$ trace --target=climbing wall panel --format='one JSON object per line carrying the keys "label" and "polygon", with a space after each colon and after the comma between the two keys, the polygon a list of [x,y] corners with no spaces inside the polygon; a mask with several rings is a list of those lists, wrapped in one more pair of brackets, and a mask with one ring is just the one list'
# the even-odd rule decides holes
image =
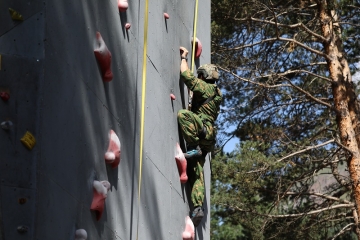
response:
{"label": "climbing wall panel", "polygon": [[[179,50],[180,44],[191,50],[191,39],[193,27],[194,1],[180,0],[149,2],[149,14],[146,65],[146,90],[142,93],[144,36],[144,23],[145,1],[128,1],[129,8],[124,12],[119,13],[117,0],[100,1],[96,0],[32,1],[28,3],[12,0],[5,0],[0,3],[0,53],[2,57],[0,72],[0,92],[3,88],[11,94],[8,101],[0,100],[0,121],[12,120],[13,126],[8,130],[1,130],[0,139],[0,164],[1,191],[0,214],[3,223],[0,227],[4,240],[21,239],[74,239],[76,229],[86,229],[88,239],[180,239],[185,227],[184,218],[189,214],[188,185],[180,183],[178,169],[174,158],[176,142],[184,143],[178,134],[177,111],[186,105],[188,91],[179,78],[180,61]],[[199,0],[202,8],[198,23],[198,35],[205,47],[199,62],[210,62],[210,2]],[[112,56],[111,61],[112,79],[109,83],[103,81],[100,67],[93,52],[96,47],[96,32],[100,32],[105,43]],[[110,182],[102,216],[97,219],[96,212],[90,210],[93,197],[93,180]],[[115,169],[105,163],[104,157],[109,145],[109,132],[112,128],[121,142],[121,162]],[[20,141],[26,131],[32,132],[36,140],[35,148],[28,150]],[[209,214],[197,230],[198,239],[209,239]],[[142,97],[145,96],[144,139],[140,137]],[[23,21],[12,20],[8,8],[12,8],[22,15]],[[28,226],[27,232],[17,232],[17,226]],[[207,163],[205,178],[209,187],[209,168]],[[143,159],[140,163],[140,144],[143,140]],[[25,204],[19,204],[20,197],[28,199]],[[129,29],[124,28],[126,23],[132,24]],[[174,94],[177,99],[171,100],[170,94]],[[164,13],[170,17],[165,20]]]}

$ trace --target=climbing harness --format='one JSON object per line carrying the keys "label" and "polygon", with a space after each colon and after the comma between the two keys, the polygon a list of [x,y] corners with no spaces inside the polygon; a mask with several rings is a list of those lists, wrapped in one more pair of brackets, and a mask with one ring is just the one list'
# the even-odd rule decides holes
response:
{"label": "climbing harness", "polygon": [[198,108],[201,107],[201,106],[206,104],[213,100],[215,97],[219,95],[218,91],[218,87],[216,85],[215,87],[215,94],[211,96],[202,102],[203,103],[198,104],[194,104],[194,108]]}

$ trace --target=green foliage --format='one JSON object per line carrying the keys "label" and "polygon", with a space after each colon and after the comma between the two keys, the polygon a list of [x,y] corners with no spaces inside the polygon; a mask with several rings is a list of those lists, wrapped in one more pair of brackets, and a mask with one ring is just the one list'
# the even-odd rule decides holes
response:
{"label": "green foliage", "polygon": [[[341,163],[346,163],[349,154],[336,143],[339,139],[336,115],[332,107],[333,102],[332,81],[327,63],[325,39],[322,35],[322,27],[325,23],[319,17],[319,3],[326,3],[326,10],[332,17],[327,23],[334,27],[333,37],[337,38],[342,54],[337,56],[347,62],[352,72],[360,54],[360,29],[357,24],[360,14],[360,4],[359,0],[327,1],[302,0],[286,1],[282,0],[268,1],[253,0],[245,1],[212,0],[212,62],[219,66],[222,72],[219,84],[224,94],[224,99],[218,124],[218,146],[222,147],[228,139],[235,136],[240,139],[240,143],[232,153],[220,152],[212,162],[212,239],[332,239],[353,239],[354,221],[350,207],[341,207],[331,210],[325,208],[342,204],[350,204],[354,201],[347,186],[340,184],[341,180],[349,183],[349,176]],[[287,217],[288,214],[300,214]]]}

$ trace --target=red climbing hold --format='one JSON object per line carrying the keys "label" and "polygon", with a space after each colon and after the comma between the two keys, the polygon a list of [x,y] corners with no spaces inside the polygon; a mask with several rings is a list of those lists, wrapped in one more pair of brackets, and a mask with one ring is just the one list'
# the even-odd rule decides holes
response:
{"label": "red climbing hold", "polygon": [[188,215],[185,220],[185,230],[182,234],[182,236],[183,240],[194,240],[194,236],[195,234],[194,229],[195,231],[194,225],[192,221]]}
{"label": "red climbing hold", "polygon": [[115,132],[112,130],[110,130],[109,135],[109,145],[106,153],[105,154],[105,162],[109,164],[111,164],[112,168],[116,168],[119,164],[120,162],[121,144],[119,139]]}
{"label": "red climbing hold", "polygon": [[87,234],[86,230],[82,229],[78,229],[77,231],[76,229],[75,236],[75,240],[86,240],[87,238]]}
{"label": "red climbing hold", "polygon": [[103,81],[108,82],[112,80],[113,76],[113,74],[111,70],[111,54],[106,45],[100,33],[98,31],[96,34],[96,38],[98,46],[94,51],[97,60],[101,70]]}
{"label": "red climbing hold", "polygon": [[96,219],[99,220],[100,220],[101,217],[104,209],[105,200],[107,197],[107,193],[110,189],[110,183],[107,181],[102,181],[100,182],[95,180],[93,183],[93,198],[92,203],[90,209],[94,211],[96,211]]}
{"label": "red climbing hold", "polygon": [[5,91],[1,92],[0,93],[0,97],[1,97],[3,101],[8,101],[10,97],[10,96],[8,92],[3,92]]}
{"label": "red climbing hold", "polygon": [[187,173],[186,172],[187,166],[187,162],[183,153],[181,149],[179,144],[177,142],[176,147],[176,154],[175,158],[177,165],[180,177],[180,182],[182,183],[186,183],[188,179]]}
{"label": "red climbing hold", "polygon": [[170,18],[168,13],[164,13],[164,17],[165,19],[169,19]]}
{"label": "red climbing hold", "polygon": [[127,30],[130,29],[131,25],[130,23],[126,23],[125,26],[125,27]]}
{"label": "red climbing hold", "polygon": [[170,94],[170,96],[171,100],[175,100],[176,98],[174,94]]}
{"label": "red climbing hold", "polygon": [[[202,52],[202,45],[199,39],[197,38],[196,37],[195,50],[195,58],[199,58]],[[191,44],[193,44],[193,39],[192,37]]]}
{"label": "red climbing hold", "polygon": [[128,1],[126,0],[118,0],[118,5],[119,11],[124,12],[128,9]]}

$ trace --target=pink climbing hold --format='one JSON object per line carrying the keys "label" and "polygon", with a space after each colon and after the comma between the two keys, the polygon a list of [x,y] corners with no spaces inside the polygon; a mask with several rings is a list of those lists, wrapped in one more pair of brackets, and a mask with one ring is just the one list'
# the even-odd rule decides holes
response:
{"label": "pink climbing hold", "polygon": [[86,240],[87,238],[87,234],[86,230],[82,229],[79,229],[75,231],[75,240]]}
{"label": "pink climbing hold", "polygon": [[125,29],[128,29],[126,30],[130,29],[131,25],[130,23],[126,23],[125,25]]}
{"label": "pink climbing hold", "polygon": [[[202,45],[199,39],[197,38],[196,37],[195,48],[195,58],[199,58],[202,52]],[[193,44],[193,39],[192,37],[191,44]]]}
{"label": "pink climbing hold", "polygon": [[128,1],[126,0],[118,0],[118,5],[119,11],[124,12],[128,9]]}
{"label": "pink climbing hold", "polygon": [[3,91],[1,92],[0,93],[0,97],[1,97],[3,101],[8,101],[10,97],[9,93],[4,91]]}
{"label": "pink climbing hold", "polygon": [[183,240],[194,240],[195,230],[194,224],[193,223],[189,216],[187,216],[185,220],[185,230],[182,234],[182,236]]}
{"label": "pink climbing hold", "polygon": [[103,81],[108,82],[110,82],[113,78],[113,74],[111,70],[111,58],[112,58],[111,54],[106,45],[100,33],[98,31],[96,34],[96,38],[98,46],[94,51],[95,56],[97,60],[101,70]]}
{"label": "pink climbing hold", "polygon": [[168,13],[164,13],[164,17],[165,19],[169,19],[170,18]]}
{"label": "pink climbing hold", "polygon": [[99,221],[101,217],[104,210],[105,199],[107,198],[107,193],[110,189],[110,183],[107,181],[96,181],[96,179],[93,183],[93,198],[92,203],[90,209],[96,212],[96,217],[97,221]]}
{"label": "pink climbing hold", "polygon": [[186,183],[188,179],[187,172],[186,174],[187,164],[187,160],[186,160],[184,155],[181,149],[179,144],[177,142],[176,147],[176,154],[175,158],[177,165],[180,177],[180,182],[182,183]]}
{"label": "pink climbing hold", "polygon": [[105,154],[105,162],[109,164],[111,164],[112,168],[116,168],[119,164],[120,162],[121,144],[119,139],[115,132],[112,130],[110,130],[109,135],[109,145],[106,153]]}
{"label": "pink climbing hold", "polygon": [[171,100],[175,100],[176,98],[174,94],[170,94],[170,96]]}

